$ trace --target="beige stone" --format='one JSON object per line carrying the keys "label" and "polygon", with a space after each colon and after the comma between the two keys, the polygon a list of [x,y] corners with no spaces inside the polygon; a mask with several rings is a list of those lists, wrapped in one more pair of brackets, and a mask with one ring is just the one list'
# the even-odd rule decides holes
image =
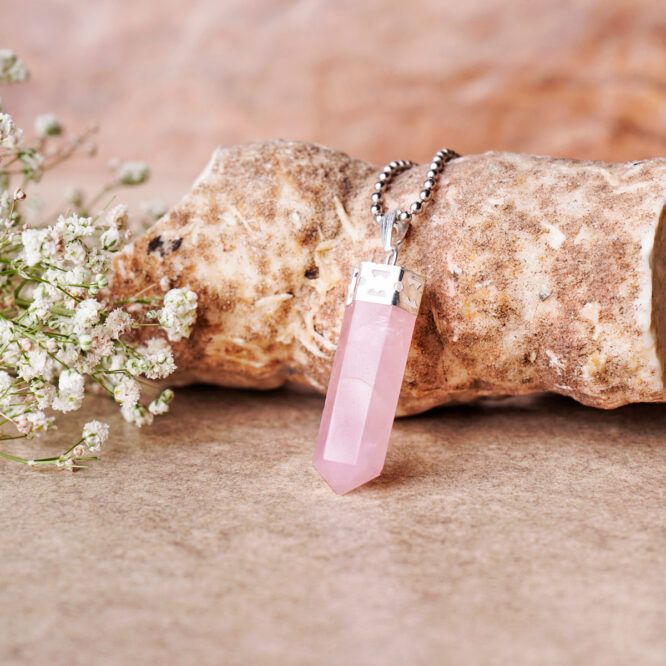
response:
{"label": "beige stone", "polygon": [[[666,159],[612,164],[493,152],[459,158],[448,164],[429,207],[414,223],[398,262],[426,276],[427,283],[401,394],[399,414],[415,413],[440,404],[483,396],[553,391],[593,406],[609,408],[636,401],[662,401],[666,396],[656,341],[665,333],[659,290],[652,289],[664,266],[662,213],[666,196]],[[159,294],[161,278],[167,275],[170,287],[188,285],[199,293],[201,312],[191,340],[177,345],[180,380],[269,389],[287,382],[325,391],[342,317],[345,291],[352,266],[360,260],[383,260],[377,226],[369,212],[370,195],[378,167],[318,145],[275,140],[219,149],[192,189],[169,214],[116,258],[115,296],[125,296],[152,287]],[[416,166],[398,177],[386,196],[387,205],[407,207],[418,191],[428,166]]]}

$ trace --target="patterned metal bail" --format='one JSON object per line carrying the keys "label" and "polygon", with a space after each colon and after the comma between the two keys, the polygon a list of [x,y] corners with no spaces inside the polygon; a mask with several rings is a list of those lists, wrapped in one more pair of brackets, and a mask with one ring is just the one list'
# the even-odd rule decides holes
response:
{"label": "patterned metal bail", "polygon": [[385,264],[395,265],[400,247],[403,243],[409,228],[409,219],[401,219],[402,210],[396,209],[382,216],[380,223],[380,235],[383,247],[386,254]]}

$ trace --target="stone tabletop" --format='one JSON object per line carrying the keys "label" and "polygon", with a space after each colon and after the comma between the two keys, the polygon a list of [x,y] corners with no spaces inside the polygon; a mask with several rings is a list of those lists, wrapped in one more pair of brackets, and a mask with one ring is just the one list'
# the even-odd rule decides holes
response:
{"label": "stone tabletop", "polygon": [[[301,664],[305,665],[394,664],[659,664],[666,654],[664,477],[666,470],[666,405],[637,405],[610,412],[597,411],[551,395],[442,409],[396,422],[384,476],[344,498],[334,495],[309,465],[323,401],[320,397],[278,391],[260,393],[198,387],[179,390],[172,412],[141,431],[122,422],[115,404],[96,396],[56,434],[67,442],[90,416],[107,418],[113,429],[102,459],[83,472],[43,473],[2,463],[0,543],[0,664]],[[29,444],[45,453],[59,446],[54,438]],[[35,451],[22,443],[14,451]]]}

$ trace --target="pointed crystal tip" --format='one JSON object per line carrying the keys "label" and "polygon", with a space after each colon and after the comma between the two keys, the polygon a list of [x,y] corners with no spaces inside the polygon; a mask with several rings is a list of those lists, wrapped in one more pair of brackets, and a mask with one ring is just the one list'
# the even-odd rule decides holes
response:
{"label": "pointed crystal tip", "polygon": [[322,457],[315,454],[313,461],[313,465],[322,477],[336,494],[343,495],[361,486],[379,476],[381,472],[381,467],[372,469],[360,468],[356,465],[352,465],[344,463],[339,463],[323,460]]}

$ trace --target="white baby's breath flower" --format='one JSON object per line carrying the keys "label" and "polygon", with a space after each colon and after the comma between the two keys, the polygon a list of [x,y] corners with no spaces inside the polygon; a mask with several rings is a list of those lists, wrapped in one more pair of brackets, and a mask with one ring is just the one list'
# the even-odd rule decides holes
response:
{"label": "white baby's breath flower", "polygon": [[128,224],[129,218],[129,210],[128,206],[124,204],[121,204],[116,206],[107,213],[105,220],[105,226],[110,227],[115,227],[119,229],[125,228]]}
{"label": "white baby's breath flower", "polygon": [[[5,191],[0,191],[0,218],[9,218],[10,212],[14,206],[13,202],[13,198],[8,190],[3,190]],[[0,190],[2,189],[0,185]]]}
{"label": "white baby's breath flower", "polygon": [[53,402],[53,408],[60,411],[65,412],[72,411],[80,408],[84,395],[84,377],[79,373],[72,369],[68,368],[61,372],[58,384],[58,393]]}
{"label": "white baby's breath flower", "polygon": [[83,444],[79,444],[74,447],[71,452],[71,456],[74,460],[75,459],[82,457],[85,453],[86,452],[86,448]]}
{"label": "white baby's breath flower", "polygon": [[150,425],[153,421],[153,415],[145,406],[138,404],[133,407],[123,404],[121,407],[121,413],[124,419],[128,422],[133,423],[139,427],[146,425]]}
{"label": "white baby's breath flower", "polygon": [[47,322],[51,314],[51,307],[47,301],[40,299],[34,299],[26,311],[23,321],[24,324],[33,327]]}
{"label": "white baby's breath flower", "polygon": [[147,361],[143,358],[129,358],[126,362],[124,368],[133,376],[138,376],[143,374],[147,371],[149,367]]}
{"label": "white baby's breath flower", "polygon": [[147,340],[142,346],[138,348],[138,351],[147,356],[158,354],[162,352],[165,353],[171,353],[171,347],[165,339],[161,337],[154,337]]}
{"label": "white baby's breath flower", "polygon": [[43,258],[44,245],[50,235],[48,229],[27,229],[22,232],[21,237],[23,247],[22,258],[28,266],[33,266],[39,263]]}
{"label": "white baby's breath flower", "polygon": [[70,456],[65,458],[62,457],[58,459],[56,463],[56,467],[62,469],[67,469],[72,470],[74,467],[74,458]]}
{"label": "white baby's breath flower", "polygon": [[23,133],[22,129],[17,128],[11,115],[0,112],[0,146],[1,146],[10,151],[16,151],[21,149],[24,146]]}
{"label": "white baby's breath flower", "polygon": [[127,332],[130,328],[132,323],[132,319],[130,315],[120,308],[116,308],[109,313],[104,323],[107,331],[111,338],[118,339],[123,334]]}
{"label": "white baby's breath flower", "polygon": [[10,49],[0,49],[0,83],[12,83],[25,81],[28,77],[28,71],[26,66],[22,60]]}
{"label": "white baby's breath flower", "polygon": [[7,372],[3,370],[4,371],[0,371],[0,396],[2,396],[9,390],[13,383],[13,379]]}
{"label": "white baby's breath flower", "polygon": [[30,433],[31,427],[26,414],[21,414],[14,417],[13,421],[18,431],[22,435],[27,435]]}
{"label": "white baby's breath flower", "polygon": [[92,273],[107,272],[110,264],[108,255],[97,248],[92,248],[87,251],[87,255],[85,259],[85,265],[89,268]]}
{"label": "white baby's breath flower", "polygon": [[94,452],[99,450],[102,445],[108,439],[109,427],[107,424],[95,420],[85,424],[82,433],[82,437],[88,450]]}
{"label": "white baby's breath flower", "polygon": [[43,411],[36,411],[25,413],[18,416],[14,420],[18,431],[29,438],[46,430],[51,426],[54,420],[53,417],[47,417]]}
{"label": "white baby's breath flower", "polygon": [[148,408],[151,413],[155,415],[160,415],[165,413],[169,410],[169,405],[173,399],[174,395],[172,390],[166,389],[155,399],[150,403]]}
{"label": "white baby's breath flower", "polygon": [[75,311],[73,319],[73,330],[80,334],[87,332],[99,321],[100,313],[104,305],[93,299],[86,299],[78,304]]}
{"label": "white baby's breath flower", "polygon": [[2,348],[2,360],[5,366],[15,369],[21,357],[21,350],[17,342],[18,341],[12,341]]}
{"label": "white baby's breath flower", "polygon": [[[54,282],[65,288],[68,293],[78,297],[85,296],[85,288],[76,286],[90,283],[92,276],[92,272],[85,266],[81,265],[75,267],[71,270],[65,272],[59,271],[51,275]],[[67,305],[72,308],[76,307],[76,303]]]}
{"label": "white baby's breath flower", "polygon": [[114,371],[125,369],[126,357],[124,353],[113,353],[107,360],[106,364],[109,370]]}
{"label": "white baby's breath flower", "polygon": [[98,273],[93,279],[88,288],[88,294],[91,296],[95,296],[99,293],[100,289],[103,289],[109,285],[109,282],[104,274],[105,273]]}
{"label": "white baby's breath flower", "polygon": [[17,372],[22,379],[28,381],[43,374],[47,361],[47,354],[43,349],[35,348],[23,354],[17,365]]}
{"label": "white baby's breath flower", "polygon": [[161,415],[167,413],[170,406],[166,403],[159,401],[159,399],[155,399],[149,404],[148,408],[150,412],[154,415]]}
{"label": "white baby's breath flower", "polygon": [[114,398],[115,400],[128,408],[133,407],[136,405],[140,397],[140,386],[136,380],[129,378],[123,378],[114,390]]}
{"label": "white baby's breath flower", "polygon": [[44,155],[33,149],[24,149],[18,154],[23,166],[22,170],[26,177],[35,181],[39,181],[43,173],[43,168],[45,161]]}
{"label": "white baby's breath flower", "polygon": [[55,114],[51,113],[46,113],[38,116],[35,120],[35,130],[38,135],[43,138],[51,136],[56,136],[61,134],[63,129],[61,122]]}
{"label": "white baby's breath flower", "polygon": [[51,406],[56,396],[56,387],[40,378],[36,378],[31,381],[30,387],[40,409],[45,409]]}
{"label": "white baby's breath flower", "polygon": [[165,294],[163,306],[158,315],[158,321],[165,330],[170,341],[176,341],[189,336],[192,326],[196,319],[197,296],[193,291],[183,288],[179,288],[171,290]]}
{"label": "white baby's breath flower", "polygon": [[92,217],[81,217],[76,212],[66,217],[60,214],[54,227],[57,231],[61,233],[64,241],[68,242],[83,238],[92,235],[95,231],[94,221]]}
{"label": "white baby's breath flower", "polygon": [[79,358],[80,352],[78,345],[71,343],[62,343],[57,351],[55,355],[59,362],[69,367],[72,367],[76,365]]}
{"label": "white baby's breath flower", "polygon": [[113,342],[104,325],[97,325],[92,330],[92,342],[91,351],[99,358],[111,355],[114,347]]}
{"label": "white baby's breath flower", "polygon": [[137,161],[127,161],[118,165],[116,172],[120,183],[124,185],[138,185],[143,183],[149,178],[149,168],[147,162]]}
{"label": "white baby's breath flower", "polygon": [[79,336],[78,341],[79,346],[82,351],[89,351],[92,347],[92,337],[89,333],[84,333]]}
{"label": "white baby's breath flower", "polygon": [[145,376],[150,379],[162,379],[175,372],[176,366],[171,350],[167,351],[160,351],[154,354],[150,354],[145,357],[149,367],[145,371]]}
{"label": "white baby's breath flower", "polygon": [[[4,347],[14,340],[16,336],[16,330],[14,324],[10,321],[4,318],[0,318],[0,346]],[[3,361],[7,361],[4,358]]]}
{"label": "white baby's breath flower", "polygon": [[117,227],[111,226],[103,232],[100,238],[103,249],[107,251],[113,251],[119,249],[121,242],[121,238],[120,233]]}
{"label": "white baby's breath flower", "polygon": [[108,286],[109,282],[107,276],[103,273],[98,273],[94,278],[94,283],[98,289],[103,289]]}

